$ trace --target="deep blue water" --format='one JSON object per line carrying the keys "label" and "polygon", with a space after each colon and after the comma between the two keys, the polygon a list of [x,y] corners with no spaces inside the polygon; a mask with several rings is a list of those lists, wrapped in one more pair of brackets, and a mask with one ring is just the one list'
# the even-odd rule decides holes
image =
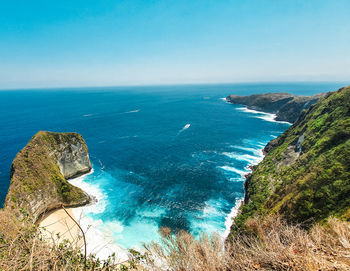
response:
{"label": "deep blue water", "polygon": [[305,95],[334,90],[343,85],[338,83],[320,84],[256,84],[132,87],[34,90],[22,90],[0,91],[0,199],[2,204],[8,189],[11,161],[37,131],[44,130],[61,132],[74,131],[81,133],[88,144],[90,156],[95,172],[88,176],[84,182],[100,187],[104,198],[104,207],[102,212],[91,213],[90,217],[100,222],[111,231],[119,244],[125,247],[137,245],[141,241],[153,240],[159,226],[168,226],[175,230],[185,229],[197,234],[201,231],[213,232],[217,231],[222,233],[225,229],[225,220],[237,200],[243,197],[243,176],[247,171],[247,165],[258,161],[261,155],[260,150],[268,141],[282,133],[290,125],[263,119],[266,115],[251,113],[241,110],[242,106],[229,104],[220,99],[230,94],[246,95],[265,92],[288,92]]}

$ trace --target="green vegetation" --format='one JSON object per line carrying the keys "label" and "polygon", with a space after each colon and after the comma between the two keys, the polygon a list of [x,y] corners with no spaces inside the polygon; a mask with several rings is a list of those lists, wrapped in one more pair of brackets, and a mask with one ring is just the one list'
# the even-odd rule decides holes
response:
{"label": "green vegetation", "polygon": [[273,141],[265,148],[268,152],[265,158],[253,171],[252,175],[247,181],[247,193],[249,200],[242,206],[240,215],[236,217],[232,229],[232,233],[242,230],[246,220],[256,214],[264,215],[274,213],[282,214],[289,222],[300,223],[307,227],[315,222],[324,221],[330,216],[335,216],[346,220],[350,220],[350,86],[324,96],[312,107],[308,111],[304,111],[296,122],[282,135]]}
{"label": "green vegetation", "polygon": [[77,205],[86,203],[89,199],[83,191],[69,184],[61,172],[58,160],[59,152],[72,153],[74,144],[79,140],[87,154],[87,147],[81,136],[75,133],[58,133],[40,132],[36,134],[22,151],[17,154],[11,169],[11,185],[6,200],[6,208],[0,211],[0,270],[170,270],[179,271],[190,270],[194,271],[211,270],[215,271],[244,270],[349,270],[350,223],[342,220],[350,220],[350,86],[336,92],[327,94],[308,110],[304,110],[298,120],[288,130],[265,147],[266,157],[253,171],[247,179],[246,186],[247,197],[239,215],[235,219],[228,242],[224,242],[217,236],[201,236],[198,240],[188,233],[181,231],[173,235],[170,229],[162,228],[162,245],[155,243],[145,245],[145,254],[130,249],[129,261],[117,263],[113,253],[107,261],[102,262],[93,255],[84,256],[79,249],[66,240],[53,240],[53,244],[44,241],[38,227],[33,223],[42,212],[64,205]]}
{"label": "green vegetation", "polygon": [[71,152],[71,146],[79,141],[87,154],[87,147],[81,135],[74,133],[54,133],[41,131],[34,135],[27,145],[16,155],[11,168],[11,182],[5,203],[5,208],[9,208],[15,211],[25,207],[35,220],[44,212],[57,208],[62,204],[67,206],[72,205],[80,205],[88,202],[89,198],[82,190],[69,184],[63,175],[59,167],[58,162],[59,157],[64,151]]}

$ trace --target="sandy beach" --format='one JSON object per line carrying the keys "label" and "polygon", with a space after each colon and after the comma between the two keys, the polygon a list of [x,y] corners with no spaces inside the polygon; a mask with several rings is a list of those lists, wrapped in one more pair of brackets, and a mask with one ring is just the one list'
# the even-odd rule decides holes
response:
{"label": "sandy beach", "polygon": [[[53,243],[57,244],[61,242],[66,239],[70,241],[73,245],[79,248],[83,247],[83,241],[81,232],[78,227],[75,223],[67,214],[63,209],[59,209],[54,211],[44,218],[39,224],[42,234],[43,238]],[[71,208],[66,208],[67,212],[74,218],[75,218]]]}

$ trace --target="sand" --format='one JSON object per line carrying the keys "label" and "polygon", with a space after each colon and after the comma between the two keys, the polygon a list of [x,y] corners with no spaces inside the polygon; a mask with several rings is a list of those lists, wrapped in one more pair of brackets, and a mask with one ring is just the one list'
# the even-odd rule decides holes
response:
{"label": "sand", "polygon": [[[59,209],[52,212],[45,217],[40,221],[39,225],[41,232],[41,236],[51,244],[57,245],[66,239],[70,241],[74,248],[81,249],[84,247],[83,237],[79,228],[76,224],[67,214],[63,209]],[[100,240],[101,239],[105,241],[102,236],[98,237],[99,233],[90,228],[90,230],[86,237],[87,237],[87,246],[88,254],[91,252],[97,253],[98,257],[102,260],[107,260],[109,256],[115,252],[116,262],[127,264],[128,257],[128,253],[115,244],[107,242],[104,242],[102,245],[95,241],[94,239]],[[73,213],[72,208],[66,208],[67,212],[75,219],[79,222],[80,221]],[[89,247],[91,251],[89,253]]]}
{"label": "sand", "polygon": [[[80,248],[84,245],[83,241],[81,231],[75,223],[67,214],[63,209],[59,209],[52,212],[44,218],[43,218],[39,224],[39,226],[41,229],[42,237],[49,242],[57,245],[61,242],[66,239],[70,241],[75,247]],[[75,219],[71,208],[67,208],[68,213]]]}

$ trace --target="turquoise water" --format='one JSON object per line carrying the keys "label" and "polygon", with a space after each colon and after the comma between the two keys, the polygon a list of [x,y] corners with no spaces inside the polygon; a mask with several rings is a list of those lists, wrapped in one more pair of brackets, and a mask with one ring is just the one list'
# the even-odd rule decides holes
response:
{"label": "turquoise water", "polygon": [[87,142],[94,171],[83,180],[90,193],[98,193],[99,204],[90,206],[86,214],[90,222],[94,221],[99,230],[112,234],[114,242],[125,248],[140,246],[141,242],[156,240],[159,227],[169,227],[176,231],[182,229],[187,230],[197,235],[201,232],[218,232],[224,236],[229,223],[229,216],[234,214],[234,208],[244,194],[243,186],[244,176],[249,170],[248,165],[258,163],[262,157],[261,150],[266,143],[279,135],[288,128],[290,124],[272,121],[271,115],[248,111],[241,106],[226,103],[222,98],[230,94],[245,95],[266,92],[289,92],[308,95],[337,89],[342,84],[255,84],[143,87],[95,88],[51,90],[22,90],[0,91],[0,126],[2,130],[0,136],[0,169],[1,193],[0,198],[3,203],[9,183],[9,174],[11,162],[16,154],[38,130],[62,131],[75,131],[81,133]]}

